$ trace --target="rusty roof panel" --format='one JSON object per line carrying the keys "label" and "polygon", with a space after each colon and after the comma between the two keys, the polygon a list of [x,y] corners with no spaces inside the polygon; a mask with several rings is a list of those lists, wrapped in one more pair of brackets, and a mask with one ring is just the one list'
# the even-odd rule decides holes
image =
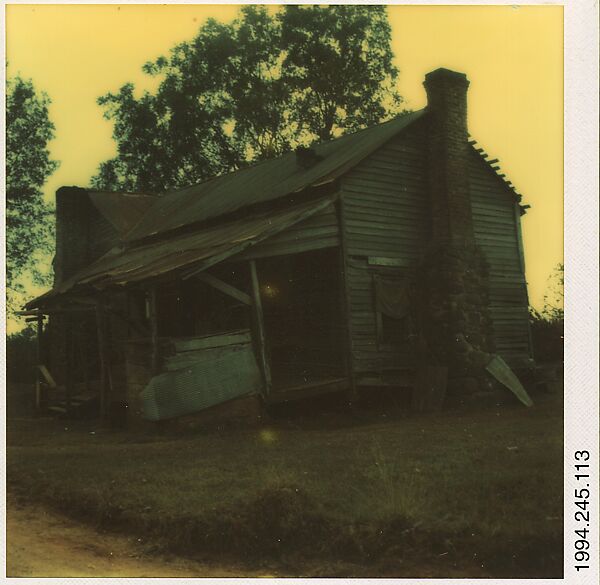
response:
{"label": "rusty roof panel", "polygon": [[114,248],[94,263],[63,282],[51,291],[27,304],[28,308],[41,306],[42,303],[82,285],[90,285],[98,289],[113,285],[123,285],[156,277],[169,272],[187,267],[202,270],[250,247],[313,215],[331,204],[333,197],[330,196],[292,206],[280,211],[259,214],[239,220],[214,226],[157,242],[126,248]]}
{"label": "rusty roof panel", "polygon": [[294,152],[224,175],[184,189],[164,194],[126,237],[129,242],[226,214],[247,206],[272,200],[301,190],[312,185],[322,184],[338,177],[378,148],[410,124],[423,116],[424,109],[331,141],[314,146],[317,155],[322,159],[313,166],[305,168],[297,164]]}
{"label": "rusty roof panel", "polygon": [[148,194],[134,193],[112,192],[88,190],[88,194],[92,202],[102,214],[116,229],[121,236],[130,231],[157,200],[157,196]]}

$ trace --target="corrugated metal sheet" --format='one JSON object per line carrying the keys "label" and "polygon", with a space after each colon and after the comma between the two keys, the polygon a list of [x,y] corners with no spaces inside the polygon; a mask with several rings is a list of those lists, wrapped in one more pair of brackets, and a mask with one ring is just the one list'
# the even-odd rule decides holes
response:
{"label": "corrugated metal sheet", "polygon": [[97,288],[140,281],[192,265],[200,270],[208,267],[248,248],[315,214],[331,205],[333,197],[329,196],[278,211],[254,216],[228,223],[210,227],[199,231],[160,241],[123,250],[115,248],[89,267],[79,272],[45,295],[30,302],[27,307],[34,307],[53,296],[64,293],[79,285],[91,285]]}
{"label": "corrugated metal sheet", "polygon": [[91,201],[107,220],[113,225],[120,235],[123,235],[132,229],[157,200],[157,196],[138,193],[110,192],[88,190],[88,195]]}
{"label": "corrugated metal sheet", "polygon": [[250,344],[239,345],[209,349],[194,353],[194,362],[187,367],[162,373],[152,378],[141,394],[144,418],[152,421],[168,419],[197,412],[201,410],[227,401],[237,397],[258,393],[262,387],[262,378]]}
{"label": "corrugated metal sheet", "polygon": [[317,146],[315,150],[322,160],[311,168],[303,168],[297,164],[295,152],[289,153],[276,159],[267,161],[218,177],[188,188],[165,194],[126,237],[131,241],[222,215],[253,204],[269,201],[301,190],[309,186],[326,183],[340,176],[377,149],[403,129],[423,116],[424,109]]}
{"label": "corrugated metal sheet", "polygon": [[278,256],[298,253],[339,246],[339,230],[337,212],[333,203],[327,208],[296,224],[286,229],[280,233],[252,247],[234,259],[241,260]]}

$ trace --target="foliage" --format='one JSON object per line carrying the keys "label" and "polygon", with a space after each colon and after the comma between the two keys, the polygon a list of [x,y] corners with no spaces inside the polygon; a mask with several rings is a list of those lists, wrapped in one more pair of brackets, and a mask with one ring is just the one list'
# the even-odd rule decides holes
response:
{"label": "foliage", "polygon": [[36,356],[37,348],[37,334],[34,327],[28,326],[18,332],[8,336],[6,342],[6,377],[8,382],[33,382],[35,378],[34,371],[34,366],[37,360]]}
{"label": "foliage", "polygon": [[549,283],[542,310],[538,311],[531,306],[530,311],[530,321],[535,357],[537,362],[545,362],[562,361],[564,356],[564,264],[558,264],[549,278]]}
{"label": "foliage", "polygon": [[91,184],[98,188],[159,192],[196,183],[211,176],[236,169],[251,162],[275,156],[315,140],[324,140],[378,122],[399,112],[401,99],[394,87],[398,73],[392,62],[391,35],[384,6],[286,6],[275,12],[265,7],[248,5],[241,8],[238,18],[228,25],[209,18],[194,39],[175,46],[167,57],[161,57],[143,67],[144,72],[161,80],[155,93],[147,91],[137,98],[134,84],[127,83],[116,93],[109,93],[99,98],[106,119],[114,122],[113,136],[118,146],[118,156],[101,164]]}
{"label": "foliage", "polygon": [[17,76],[7,80],[6,110],[6,273],[9,309],[13,305],[15,297],[23,291],[22,277],[30,274],[35,284],[45,284],[50,275],[42,269],[43,263],[39,263],[39,254],[52,250],[52,209],[43,199],[42,186],[59,165],[51,159],[47,144],[54,136],[54,124],[49,120],[48,107],[51,101],[46,94],[37,92],[31,80],[25,80]]}

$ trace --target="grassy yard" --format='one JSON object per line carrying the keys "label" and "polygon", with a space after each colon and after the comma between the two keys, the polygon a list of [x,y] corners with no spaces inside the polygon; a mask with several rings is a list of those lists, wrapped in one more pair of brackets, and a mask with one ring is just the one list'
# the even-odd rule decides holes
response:
{"label": "grassy yard", "polygon": [[65,422],[9,420],[7,466],[9,490],[23,500],[42,501],[73,516],[111,529],[135,533],[162,549],[202,559],[243,561],[248,567],[270,566],[289,576],[558,577],[562,575],[563,434],[562,395],[535,396],[536,406],[529,410],[519,405],[450,411],[434,415],[328,414],[289,421],[272,421],[259,428],[156,436],[110,432]]}

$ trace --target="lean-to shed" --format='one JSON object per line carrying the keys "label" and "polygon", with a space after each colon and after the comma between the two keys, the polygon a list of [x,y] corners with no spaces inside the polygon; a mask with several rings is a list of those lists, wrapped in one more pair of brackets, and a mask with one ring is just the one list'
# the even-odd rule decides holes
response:
{"label": "lean-to shed", "polygon": [[441,68],[426,76],[427,108],[376,126],[160,196],[96,192],[72,187],[58,190],[56,278],[54,289],[28,304],[28,312],[38,315],[40,326],[44,315],[51,316],[44,335],[55,337],[43,360],[54,386],[63,387],[71,404],[82,391],[99,396],[103,415],[126,407],[130,416],[157,420],[192,413],[243,396],[258,396],[267,404],[329,391],[348,391],[351,397],[362,388],[381,386],[422,389],[424,372],[434,370],[448,378],[448,393],[475,392],[486,388],[485,365],[496,352],[516,370],[532,362],[520,217],[524,211],[519,195],[467,133],[467,76]]}

